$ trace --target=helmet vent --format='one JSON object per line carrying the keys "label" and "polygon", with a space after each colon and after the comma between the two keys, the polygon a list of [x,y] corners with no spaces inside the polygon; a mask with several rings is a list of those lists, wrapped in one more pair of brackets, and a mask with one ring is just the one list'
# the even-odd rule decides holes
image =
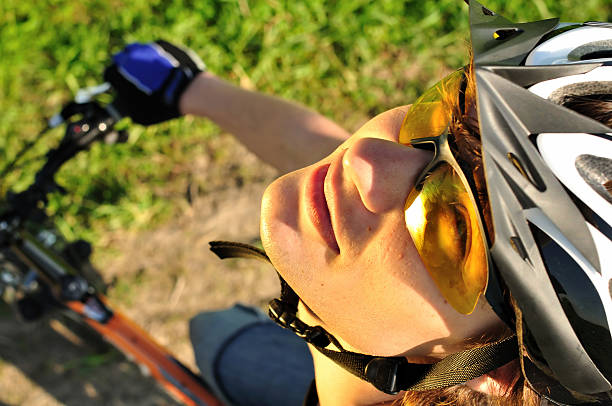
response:
{"label": "helmet vent", "polygon": [[495,14],[494,12],[488,9],[483,6],[482,7],[482,13],[485,15],[490,16],[494,16]]}
{"label": "helmet vent", "polygon": [[598,82],[592,81],[594,82],[581,82],[565,85],[553,91],[548,98],[552,102],[563,106],[569,98],[580,96],[589,97],[612,95],[612,81],[602,81]]}
{"label": "helmet vent", "polygon": [[612,57],[612,40],[608,39],[605,40],[595,41],[584,44],[572,50],[568,55],[568,60],[573,61],[581,61],[593,59],[606,58]]}
{"label": "helmet vent", "polygon": [[523,260],[527,260],[528,259],[528,255],[526,250],[523,245],[519,237],[513,236],[514,237],[510,237],[510,243],[513,249],[520,255]]}
{"label": "helmet vent", "polygon": [[509,28],[507,29],[500,29],[494,32],[493,34],[493,38],[498,41],[504,41],[514,37],[524,32],[522,29],[514,28]]}
{"label": "helmet vent", "polygon": [[612,203],[612,159],[586,154],[582,154],[577,157],[575,161],[575,166],[582,178],[601,196],[609,202]]}
{"label": "helmet vent", "polygon": [[597,59],[612,58],[612,50],[607,50],[603,51],[598,51],[581,56],[581,60],[583,60],[587,61],[593,59]]}
{"label": "helmet vent", "polygon": [[545,186],[535,181],[530,174],[521,163],[516,155],[512,153],[507,153],[506,157],[520,173],[524,177],[539,190],[541,191],[545,190]]}

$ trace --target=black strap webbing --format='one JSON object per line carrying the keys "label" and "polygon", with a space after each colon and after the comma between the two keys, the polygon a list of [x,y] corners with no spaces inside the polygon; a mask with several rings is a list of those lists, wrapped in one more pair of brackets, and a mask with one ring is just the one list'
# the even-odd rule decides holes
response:
{"label": "black strap webbing", "polygon": [[387,393],[396,393],[403,390],[420,391],[443,388],[463,383],[489,372],[517,358],[518,352],[518,343],[515,335],[494,343],[453,354],[433,364],[409,364],[404,357],[377,357],[358,353],[333,351],[324,348],[316,347],[319,351],[345,369],[358,377],[371,383],[380,390]]}
{"label": "black strap webbing", "polygon": [[[272,264],[265,251],[251,245],[242,243],[227,241],[209,241],[210,250],[222,259],[241,257],[239,258],[258,259]],[[291,306],[290,310],[292,310],[296,314],[299,298],[277,271],[277,273],[281,286],[281,300]]]}
{"label": "black strap webbing", "polygon": [[256,259],[262,260],[270,263],[269,257],[267,255],[264,250],[255,247],[248,244],[226,241],[209,241],[210,250],[222,259],[239,257],[243,258]]}
{"label": "black strap webbing", "polygon": [[[515,335],[494,343],[453,354],[433,364],[409,364],[404,357],[378,357],[344,350],[332,335],[319,326],[307,326],[296,317],[299,297],[279,274],[281,285],[281,298],[275,300],[277,309],[274,313],[278,313],[273,319],[284,327],[291,329],[314,346],[317,350],[354,375],[370,383],[385,393],[394,394],[404,390],[413,391],[420,391],[443,388],[464,383],[502,366],[518,357],[518,343]],[[270,262],[269,258],[263,250],[246,244],[223,241],[212,241],[209,248],[222,259],[231,257],[254,258]],[[341,351],[325,349],[331,342]],[[321,339],[324,335],[328,339]]]}

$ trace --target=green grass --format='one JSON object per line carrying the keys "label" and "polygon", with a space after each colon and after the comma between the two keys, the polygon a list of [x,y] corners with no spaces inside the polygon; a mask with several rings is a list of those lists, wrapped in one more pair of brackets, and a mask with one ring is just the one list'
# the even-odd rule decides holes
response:
{"label": "green grass", "polygon": [[[191,47],[204,59],[210,70],[231,81],[299,101],[322,112],[352,130],[367,118],[394,106],[409,103],[443,73],[465,63],[468,34],[467,8],[462,0],[412,1],[384,0],[293,1],[211,0],[46,0],[3,0],[0,4],[0,161],[7,162],[23,142],[32,138],[42,126],[43,118],[51,116],[80,88],[98,83],[112,53],[120,50],[125,43],[162,38]],[[58,214],[58,226],[67,237],[82,236],[95,238],[112,229],[149,227],[162,221],[174,212],[177,200],[185,193],[181,189],[188,174],[184,169],[196,155],[204,151],[202,145],[219,134],[218,128],[204,120],[178,120],[149,128],[132,126],[129,144],[116,146],[99,145],[70,162],[59,175],[59,183],[69,190],[69,196],[53,196],[50,211]],[[515,21],[558,16],[566,21],[611,20],[612,6],[608,0],[515,0],[511,2],[497,0],[484,3]],[[31,179],[37,164],[31,163],[1,180],[0,191],[23,188]],[[44,152],[49,143],[35,147],[30,156]],[[61,131],[56,129],[48,142],[59,139]]]}

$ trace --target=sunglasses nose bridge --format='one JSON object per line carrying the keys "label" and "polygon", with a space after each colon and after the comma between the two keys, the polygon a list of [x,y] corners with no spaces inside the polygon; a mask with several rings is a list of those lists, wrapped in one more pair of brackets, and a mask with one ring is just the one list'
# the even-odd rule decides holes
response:
{"label": "sunglasses nose bridge", "polygon": [[424,137],[411,140],[409,146],[418,149],[428,150],[434,153],[433,154],[432,159],[423,169],[418,177],[413,191],[409,197],[408,202],[411,202],[410,198],[415,198],[422,188],[427,176],[439,165],[443,162],[447,161],[452,158],[452,153],[448,144],[448,129],[441,134],[433,137]]}

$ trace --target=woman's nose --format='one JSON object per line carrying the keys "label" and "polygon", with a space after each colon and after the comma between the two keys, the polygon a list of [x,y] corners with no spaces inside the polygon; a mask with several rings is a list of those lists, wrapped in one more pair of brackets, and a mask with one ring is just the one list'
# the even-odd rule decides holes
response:
{"label": "woman's nose", "polygon": [[423,169],[431,160],[434,155],[430,152],[405,146],[388,140],[375,138],[362,138],[353,143],[346,152],[343,159],[343,167],[356,186],[363,203],[368,210],[375,213],[381,213],[399,207],[403,208],[406,199]]}

